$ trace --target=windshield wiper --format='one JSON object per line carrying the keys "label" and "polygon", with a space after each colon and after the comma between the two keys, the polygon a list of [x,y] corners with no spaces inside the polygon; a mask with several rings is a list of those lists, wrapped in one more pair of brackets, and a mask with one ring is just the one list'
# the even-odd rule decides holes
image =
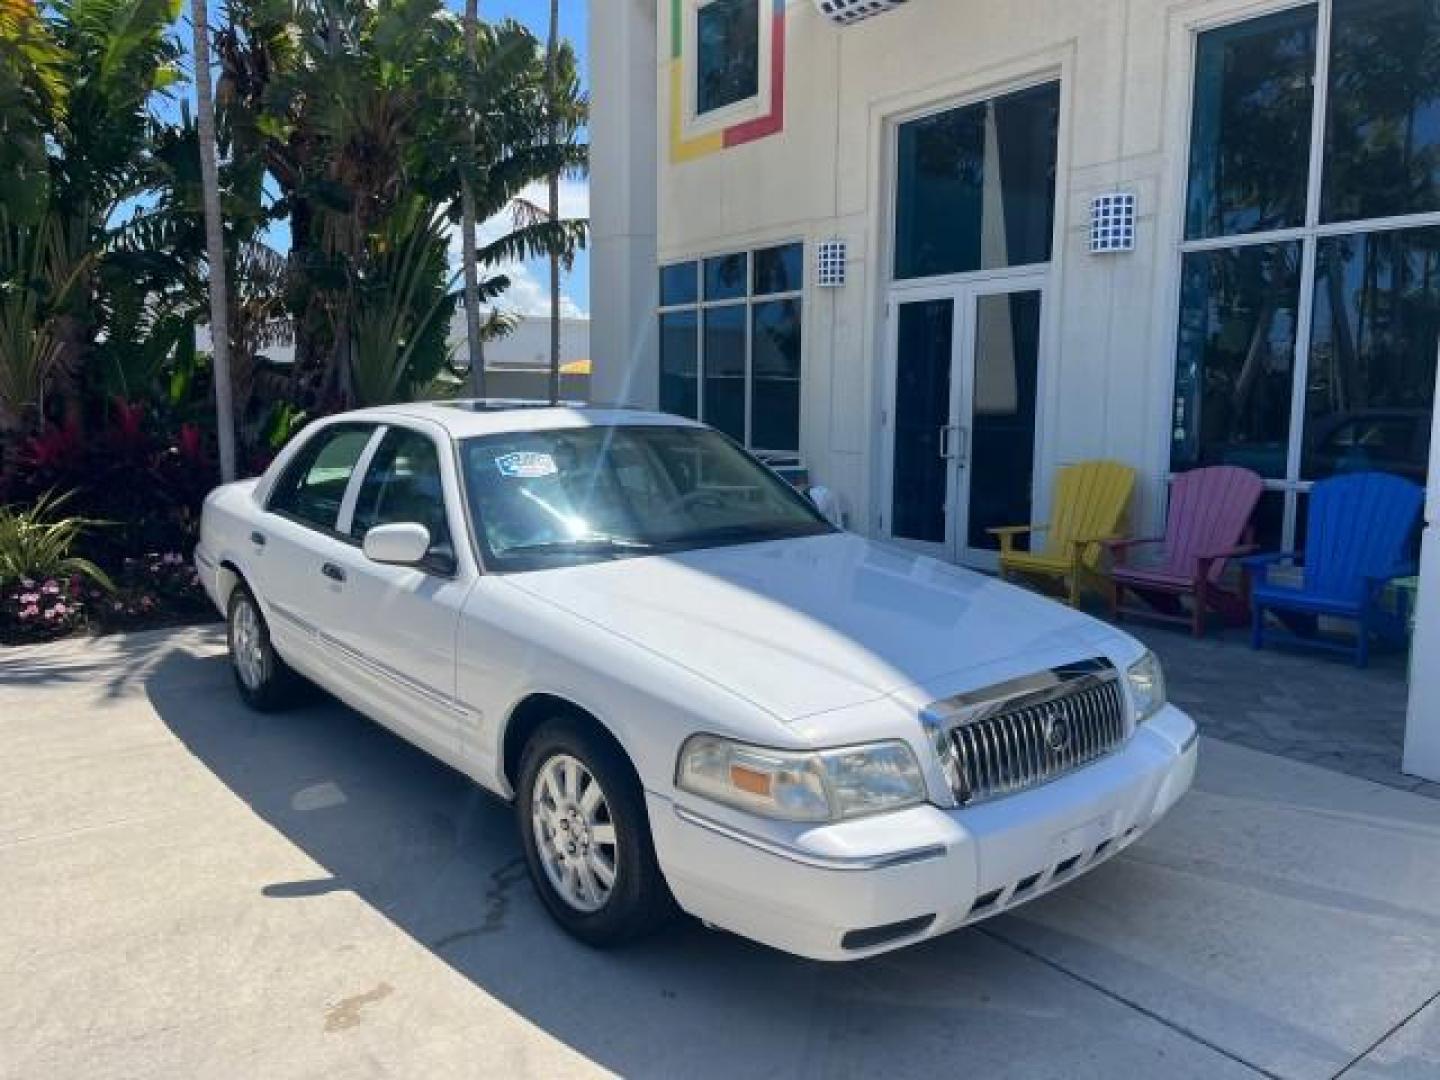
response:
{"label": "windshield wiper", "polygon": [[697,545],[722,545],[728,543],[748,543],[797,538],[814,535],[827,531],[817,524],[787,524],[757,525],[752,523],[717,526],[693,531],[665,538],[663,546],[670,548]]}
{"label": "windshield wiper", "polygon": [[521,555],[567,554],[620,556],[655,550],[655,545],[645,542],[605,536],[589,536],[571,539],[540,542],[506,548],[502,554],[506,557]]}

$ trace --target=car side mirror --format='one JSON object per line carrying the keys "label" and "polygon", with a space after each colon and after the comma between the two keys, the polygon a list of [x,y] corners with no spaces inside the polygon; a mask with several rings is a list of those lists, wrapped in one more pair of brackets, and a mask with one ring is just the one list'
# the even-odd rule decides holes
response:
{"label": "car side mirror", "polygon": [[424,560],[431,546],[430,532],[425,526],[413,523],[397,523],[376,526],[368,530],[363,541],[363,552],[368,559],[378,563],[392,565],[413,566]]}

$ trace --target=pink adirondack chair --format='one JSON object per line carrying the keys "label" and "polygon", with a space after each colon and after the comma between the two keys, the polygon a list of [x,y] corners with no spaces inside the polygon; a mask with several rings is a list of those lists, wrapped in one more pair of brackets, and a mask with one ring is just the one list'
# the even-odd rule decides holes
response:
{"label": "pink adirondack chair", "polygon": [[[1196,637],[1204,637],[1209,611],[1216,611],[1229,623],[1244,624],[1247,604],[1243,595],[1225,588],[1221,582],[1228,560],[1253,553],[1255,548],[1241,544],[1263,489],[1263,480],[1251,470],[1228,466],[1201,468],[1175,476],[1171,486],[1166,535],[1158,539],[1114,541],[1107,545],[1113,555],[1111,608],[1114,618],[1129,615],[1190,624]],[[1132,562],[1132,555],[1145,547],[1159,548],[1158,556],[1144,563]],[[1181,599],[1185,596],[1192,600],[1188,617]],[[1126,603],[1127,593],[1142,603]]]}

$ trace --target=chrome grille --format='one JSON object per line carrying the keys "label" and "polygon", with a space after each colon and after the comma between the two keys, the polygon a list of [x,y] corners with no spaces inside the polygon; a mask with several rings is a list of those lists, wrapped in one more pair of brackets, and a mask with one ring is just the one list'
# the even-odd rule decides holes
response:
{"label": "chrome grille", "polygon": [[977,695],[968,695],[938,703],[925,713],[927,722],[935,728],[936,744],[957,800],[966,805],[1029,789],[1074,771],[1112,752],[1127,736],[1125,697],[1117,670],[1105,661],[1091,661],[1041,674]]}

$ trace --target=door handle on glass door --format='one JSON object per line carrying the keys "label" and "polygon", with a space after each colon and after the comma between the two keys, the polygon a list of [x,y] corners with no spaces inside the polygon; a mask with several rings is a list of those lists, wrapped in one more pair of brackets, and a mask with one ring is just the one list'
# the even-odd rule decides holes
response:
{"label": "door handle on glass door", "polygon": [[952,436],[960,430],[953,424],[939,427],[939,455],[942,459],[949,460],[957,457],[952,442]]}
{"label": "door handle on glass door", "polygon": [[955,455],[962,464],[968,463],[969,455],[970,429],[963,425],[956,425],[955,430],[957,436],[958,448]]}

